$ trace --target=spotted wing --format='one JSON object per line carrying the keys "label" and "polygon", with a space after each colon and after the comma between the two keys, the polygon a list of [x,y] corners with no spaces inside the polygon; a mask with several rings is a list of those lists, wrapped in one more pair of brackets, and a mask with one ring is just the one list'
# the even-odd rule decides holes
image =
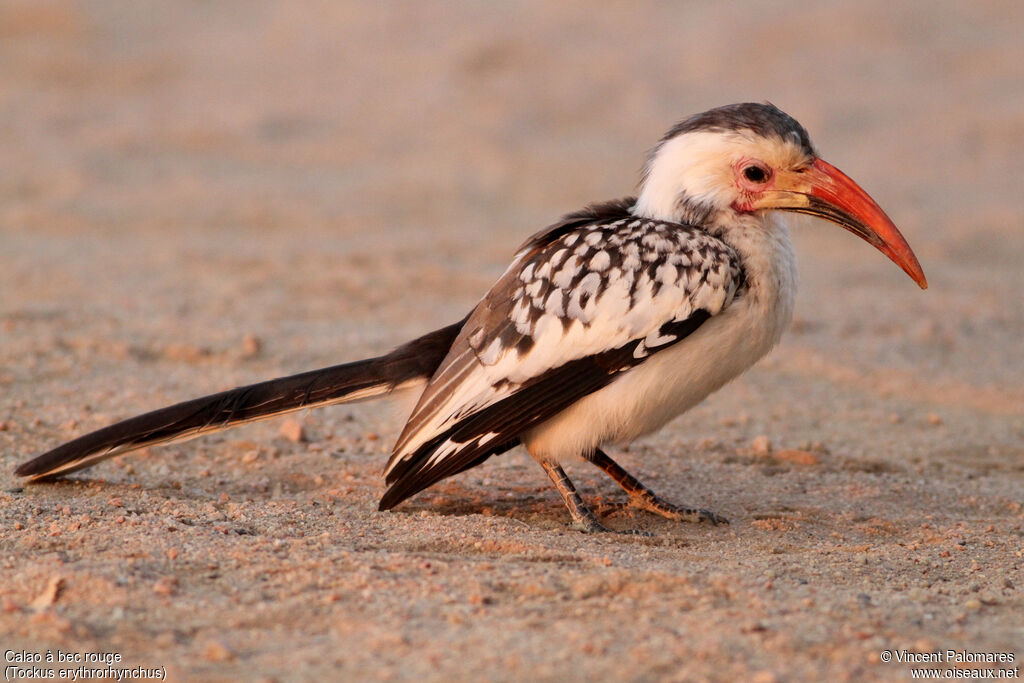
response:
{"label": "spotted wing", "polygon": [[379,504],[385,510],[443,478],[453,475],[517,444],[519,435],[612,381],[620,373],[643,362],[649,356],[680,341],[731,302],[743,280],[738,258],[730,247],[698,228],[636,217],[629,213],[627,201],[576,214],[531,239],[518,253],[512,265],[473,311],[444,361],[427,386],[396,445],[385,474],[391,486]]}

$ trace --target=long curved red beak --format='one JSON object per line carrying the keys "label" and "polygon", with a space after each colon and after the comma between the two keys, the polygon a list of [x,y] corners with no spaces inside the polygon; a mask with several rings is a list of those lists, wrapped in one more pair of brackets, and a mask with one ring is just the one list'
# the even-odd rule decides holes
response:
{"label": "long curved red beak", "polygon": [[843,172],[821,159],[816,159],[810,169],[801,174],[810,185],[810,190],[804,193],[808,200],[807,207],[793,207],[789,209],[821,217],[835,223],[861,237],[887,256],[900,267],[923,289],[927,289],[927,280],[916,256],[894,223],[870,196]]}

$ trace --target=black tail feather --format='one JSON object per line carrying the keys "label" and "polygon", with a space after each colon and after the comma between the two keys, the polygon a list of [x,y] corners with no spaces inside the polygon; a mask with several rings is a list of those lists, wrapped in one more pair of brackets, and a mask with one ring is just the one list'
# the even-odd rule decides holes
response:
{"label": "black tail feather", "polygon": [[130,418],[82,436],[22,464],[15,470],[15,474],[38,480],[52,479],[89,466],[112,456],[149,446],[192,437],[306,408],[384,396],[407,382],[425,381],[431,377],[443,359],[462,326],[461,321],[411,341],[386,355],[258,383],[183,402]]}

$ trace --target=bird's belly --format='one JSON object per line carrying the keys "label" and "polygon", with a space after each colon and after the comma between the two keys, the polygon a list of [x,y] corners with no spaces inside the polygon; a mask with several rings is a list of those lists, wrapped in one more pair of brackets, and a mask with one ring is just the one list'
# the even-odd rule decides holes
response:
{"label": "bird's belly", "polygon": [[751,301],[741,299],[724,312],[706,322],[690,336],[616,378],[611,384],[588,396],[523,435],[522,441],[534,458],[552,461],[572,460],[606,443],[625,443],[657,429],[698,403],[751,366],[774,346],[789,321],[789,312],[766,316],[764,310]]}

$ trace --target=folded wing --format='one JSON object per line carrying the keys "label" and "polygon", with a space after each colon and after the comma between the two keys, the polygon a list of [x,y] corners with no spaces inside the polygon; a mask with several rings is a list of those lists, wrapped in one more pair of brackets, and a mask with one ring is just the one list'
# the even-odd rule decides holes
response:
{"label": "folded wing", "polygon": [[574,214],[528,241],[515,257],[513,264],[474,310],[421,397],[397,443],[385,472],[390,488],[379,503],[385,510],[444,478],[464,470],[517,444],[520,434],[554,416],[577,401],[613,381],[616,376],[682,340],[732,301],[744,281],[737,256],[730,247],[698,228],[636,217],[629,212],[630,199]]}

